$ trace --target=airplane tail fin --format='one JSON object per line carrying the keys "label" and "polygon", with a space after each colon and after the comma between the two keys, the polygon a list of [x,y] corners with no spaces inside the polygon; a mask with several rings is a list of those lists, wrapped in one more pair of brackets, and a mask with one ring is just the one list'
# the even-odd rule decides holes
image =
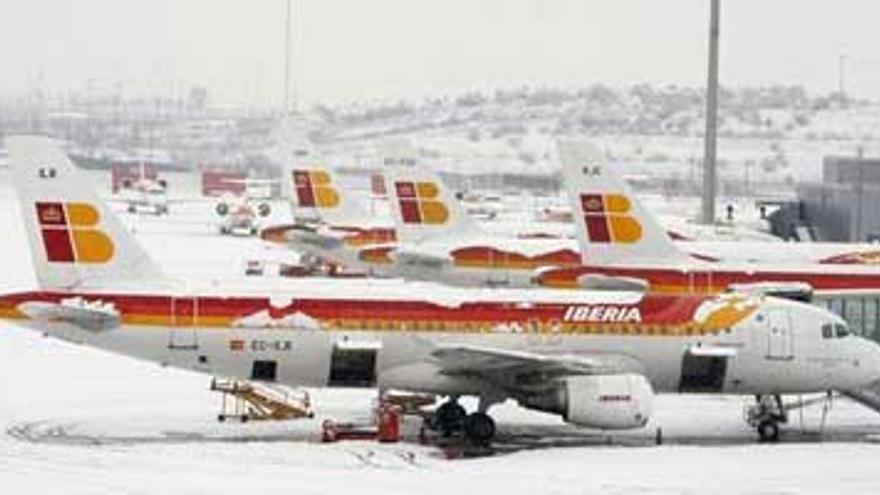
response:
{"label": "airplane tail fin", "polygon": [[275,132],[275,146],[272,150],[272,157],[277,163],[282,164],[282,174],[281,191],[289,200],[292,217],[297,221],[319,222],[331,225],[349,225],[359,223],[363,218],[363,211],[354,197],[348,192],[342,189],[334,173],[319,160],[308,137],[308,124],[299,114],[292,114],[282,118]]}
{"label": "airplane tail fin", "polygon": [[289,196],[293,217],[298,220],[316,221],[333,226],[353,226],[363,223],[367,211],[353,195],[350,189],[341,186],[337,176],[331,169],[325,166],[300,162],[292,166],[285,174],[290,188]]}
{"label": "airplane tail fin", "polygon": [[599,150],[587,142],[575,140],[559,140],[558,148],[563,170],[563,178],[568,194],[584,262],[590,264],[616,264],[636,262],[655,262],[670,263],[682,262],[688,259],[687,255],[678,249],[665,231],[624,182],[612,169]]}
{"label": "airplane tail fin", "polygon": [[10,158],[13,180],[21,202],[21,209],[39,285],[45,289],[66,289],[78,286],[106,285],[126,281],[155,281],[166,280],[161,271],[103,200],[99,198],[66,155],[46,137],[8,137],[5,142]]}
{"label": "airplane tail fin", "polygon": [[394,221],[398,240],[405,242],[418,242],[442,236],[457,236],[479,235],[483,230],[466,212],[460,202],[451,189],[440,179],[439,175],[418,161],[416,151],[409,143],[389,142],[384,144],[379,148],[383,158],[383,174],[392,217]]}

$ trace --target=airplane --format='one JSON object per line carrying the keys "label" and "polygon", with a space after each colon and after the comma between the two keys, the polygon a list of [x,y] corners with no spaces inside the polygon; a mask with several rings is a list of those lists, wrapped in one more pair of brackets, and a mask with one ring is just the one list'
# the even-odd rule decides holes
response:
{"label": "airplane", "polygon": [[271,206],[266,199],[270,196],[267,188],[277,181],[270,179],[245,179],[237,180],[227,179],[225,182],[242,183],[246,186],[244,195],[224,194],[215,206],[215,212],[221,219],[219,230],[222,235],[233,235],[256,236],[259,231],[259,218],[268,217],[271,213]]}
{"label": "airplane", "polygon": [[[404,390],[450,396],[436,411],[436,423],[444,432],[461,431],[473,442],[488,442],[497,430],[488,410],[492,405],[511,397],[524,407],[556,414],[571,424],[600,429],[643,428],[651,417],[654,393],[722,393],[764,397],[750,408],[750,421],[764,440],[778,439],[783,394],[857,390],[880,379],[880,345],[849,333],[845,321],[824,309],[789,300],[763,296],[723,295],[660,295],[637,292],[575,291],[467,288],[391,280],[304,280],[297,284],[198,287],[170,279],[80,176],[70,160],[47,137],[7,137],[14,179],[39,288],[0,295],[0,318],[50,336],[172,366],[231,378],[316,387],[363,387]],[[456,400],[461,396],[479,397],[477,410],[469,414]]]}
{"label": "airplane", "polygon": [[284,173],[286,178],[282,180],[283,192],[289,199],[293,223],[266,227],[261,230],[260,237],[270,243],[293,247],[311,257],[323,259],[335,265],[341,265],[352,269],[375,273],[381,266],[362,258],[361,252],[366,248],[397,242],[392,223],[366,214],[368,208],[341,187],[337,176],[329,168],[308,162],[308,151],[303,149],[296,152],[297,162]]}
{"label": "airplane", "polygon": [[575,241],[540,237],[516,238],[490,233],[469,216],[450,189],[431,171],[417,167],[409,150],[386,151],[384,178],[394,225],[377,219],[366,220],[363,207],[357,205],[349,193],[339,186],[334,174],[325,168],[295,167],[291,172],[293,179],[292,203],[295,218],[313,219],[311,224],[297,223],[266,228],[261,233],[261,238],[272,243],[288,245],[315,256],[376,275],[434,281],[463,286],[493,286],[526,287],[533,285],[532,280],[543,267],[576,266],[580,259]]}
{"label": "airplane", "polygon": [[[527,287],[534,286],[571,289],[644,290],[666,293],[690,292],[715,293],[730,291],[767,293],[822,304],[843,316],[861,335],[880,335],[880,313],[880,273],[870,266],[849,264],[719,262],[704,259],[685,249],[695,242],[675,242],[609,167],[597,169],[612,177],[581,177],[566,175],[566,185],[579,184],[578,192],[570,191],[570,195],[585,193],[609,195],[624,191],[618,200],[632,207],[632,217],[643,235],[635,245],[642,246],[642,256],[627,255],[625,243],[590,243],[583,225],[578,231],[580,240],[550,239],[515,239],[486,233],[463,213],[435,175],[416,168],[410,154],[399,148],[386,153],[386,187],[397,226],[382,236],[362,235],[372,230],[350,227],[336,229],[323,225],[306,229],[294,226],[269,227],[260,234],[263,239],[282,244],[289,244],[346,266],[353,266],[373,275],[441,282],[454,285]],[[426,183],[439,184],[436,199],[450,212],[445,222],[432,224],[403,222],[400,204],[413,199],[400,197],[396,182],[405,184]],[[553,266],[534,252],[564,252],[568,258]],[[346,197],[328,172],[326,187],[332,188],[340,204]],[[488,268],[469,259],[475,252],[493,260]],[[583,159],[591,163],[603,163],[603,156],[593,149]],[[563,159],[566,170],[577,168],[569,152]],[[751,243],[772,251],[785,243]],[[352,215],[331,217],[337,222]],[[521,253],[530,253],[535,262]]]}
{"label": "airplane", "polygon": [[145,167],[142,162],[139,167],[139,175],[134,178],[124,178],[121,183],[121,201],[126,205],[127,213],[145,213],[159,216],[169,214],[168,182],[163,179],[153,178],[147,175]]}
{"label": "airplane", "polygon": [[[668,215],[655,215],[669,236],[680,249],[697,259],[726,263],[739,263],[815,264],[830,265],[843,264],[880,265],[880,243],[817,242],[790,242],[771,235],[725,224],[699,225],[691,223],[685,219]],[[542,208],[537,214],[538,219],[555,227],[552,231],[560,237],[575,236],[565,228],[573,226],[574,220],[570,206],[558,204]]]}
{"label": "airplane", "polygon": [[[412,151],[405,146],[383,147],[385,188],[394,225],[363,214],[366,208],[356,203],[328,168],[313,164],[296,166],[289,173],[292,181],[291,202],[296,220],[294,224],[269,227],[261,231],[261,238],[274,244],[289,245],[310,255],[377,276],[400,277],[466,286],[495,286],[526,287],[544,284],[565,288],[572,283],[559,283],[557,268],[576,268],[582,264],[578,240],[554,237],[516,237],[490,232],[470,217],[454,195],[436,174],[418,165]],[[578,279],[576,287],[614,289],[629,288],[640,290],[644,282],[639,277],[607,276],[598,270]],[[677,242],[670,248],[676,253],[686,249],[688,257],[703,261],[720,261],[714,257],[697,254],[702,246],[714,246],[720,243]],[[435,221],[423,221],[419,216],[426,206],[444,214]],[[417,184],[434,196],[428,201],[421,201],[413,196]],[[869,277],[868,286],[873,288],[878,281]],[[665,232],[658,225],[655,230],[665,238]],[[751,243],[766,249],[767,243]],[[801,279],[796,276],[786,279],[796,282]]]}
{"label": "airplane", "polygon": [[[558,143],[564,179],[572,207],[582,211],[575,219],[583,259],[581,266],[546,270],[537,277],[537,283],[545,287],[578,288],[595,276],[641,280],[650,292],[673,293],[715,293],[727,291],[778,291],[794,297],[813,299],[830,307],[850,306],[861,314],[863,306],[880,297],[880,274],[875,267],[855,264],[777,263],[723,263],[702,261],[684,252],[672,241],[650,213],[604,159],[601,153],[587,142],[562,140]],[[764,244],[767,250],[779,249],[779,243]]]}

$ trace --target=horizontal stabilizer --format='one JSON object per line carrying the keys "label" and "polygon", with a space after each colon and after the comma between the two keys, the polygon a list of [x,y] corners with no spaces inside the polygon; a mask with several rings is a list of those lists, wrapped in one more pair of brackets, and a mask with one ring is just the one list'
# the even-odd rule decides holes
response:
{"label": "horizontal stabilizer", "polygon": [[778,282],[769,281],[763,282],[737,284],[732,284],[728,287],[728,291],[750,295],[761,295],[777,297],[805,302],[811,302],[813,294],[813,288],[809,283],[803,282]]}
{"label": "horizontal stabilizer", "polygon": [[411,249],[398,249],[393,252],[393,257],[403,266],[439,269],[447,265],[451,264],[453,260],[451,256],[446,255],[442,255]]}
{"label": "horizontal stabilizer", "polygon": [[101,331],[116,328],[121,324],[120,315],[113,305],[100,302],[90,302],[78,297],[63,300],[59,303],[54,303],[39,301],[26,302],[19,305],[17,309],[32,319],[38,321],[66,322],[91,331]]}
{"label": "horizontal stabilizer", "polygon": [[594,290],[622,291],[635,292],[647,292],[649,288],[649,282],[643,279],[631,277],[610,276],[599,274],[589,274],[578,278],[578,286],[585,289]]}

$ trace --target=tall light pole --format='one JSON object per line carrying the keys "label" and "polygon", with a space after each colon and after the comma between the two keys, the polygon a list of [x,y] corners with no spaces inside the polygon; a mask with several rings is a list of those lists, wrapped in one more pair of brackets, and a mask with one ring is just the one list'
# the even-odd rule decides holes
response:
{"label": "tall light pole", "polygon": [[717,165],[716,161],[717,133],[718,85],[718,63],[720,20],[720,0],[711,0],[709,40],[708,71],[706,101],[706,115],[704,143],[704,161],[701,218],[700,222],[707,225],[715,222],[715,203],[717,187]]}
{"label": "tall light pole", "polygon": [[284,58],[284,114],[290,112],[290,88],[291,66],[291,47],[292,35],[291,30],[292,8],[291,0],[286,0],[285,35]]}

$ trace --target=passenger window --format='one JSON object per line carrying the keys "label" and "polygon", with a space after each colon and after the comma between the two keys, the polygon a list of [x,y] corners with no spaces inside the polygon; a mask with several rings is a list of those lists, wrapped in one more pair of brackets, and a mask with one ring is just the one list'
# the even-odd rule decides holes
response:
{"label": "passenger window", "polygon": [[845,337],[849,335],[849,332],[846,326],[846,325],[841,324],[837,324],[835,325],[836,331],[836,336],[839,338]]}
{"label": "passenger window", "polygon": [[822,325],[822,335],[823,339],[830,339],[834,337],[834,333],[832,324],[828,323]]}

